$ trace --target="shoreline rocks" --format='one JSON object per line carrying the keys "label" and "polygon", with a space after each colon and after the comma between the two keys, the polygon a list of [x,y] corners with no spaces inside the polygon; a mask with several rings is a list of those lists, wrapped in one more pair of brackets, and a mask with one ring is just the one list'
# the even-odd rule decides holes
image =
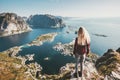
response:
{"label": "shoreline rocks", "polygon": [[[54,46],[53,47],[54,50],[62,52],[60,53],[66,56],[67,55],[75,57],[74,56],[73,52],[74,44],[75,40],[73,40],[73,41],[69,43],[63,44],[60,42],[58,43]],[[90,52],[88,55],[89,56],[85,58],[88,60],[92,60],[94,63],[98,58],[99,56],[95,54]]]}
{"label": "shoreline rocks", "polygon": [[[17,56],[19,51],[21,50],[21,47],[15,46],[17,47],[14,47],[2,52],[0,52],[0,72],[1,70],[0,74],[1,78],[0,79],[5,80],[14,79],[18,79],[25,80],[23,79],[28,80],[36,80],[36,78],[37,72],[41,72],[42,68],[39,64],[35,62],[36,63],[32,63],[26,64],[24,63],[28,60],[29,61],[34,60],[32,59],[34,55],[32,54],[33,55],[28,55],[21,57],[23,56]],[[11,75],[7,77],[6,77],[7,75]]]}
{"label": "shoreline rocks", "polygon": [[33,61],[35,59],[33,58],[35,54],[29,54],[25,56],[28,61]]}
{"label": "shoreline rocks", "polygon": [[64,44],[63,44],[60,42],[56,44],[53,48],[54,49],[57,51],[60,51],[61,53],[62,54],[71,56],[73,54],[73,50],[74,44],[73,46],[74,42],[73,40],[72,42]]}

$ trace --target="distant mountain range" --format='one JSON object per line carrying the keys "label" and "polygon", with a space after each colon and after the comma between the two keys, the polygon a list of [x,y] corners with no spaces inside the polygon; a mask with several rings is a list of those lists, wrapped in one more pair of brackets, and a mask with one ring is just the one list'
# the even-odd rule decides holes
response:
{"label": "distant mountain range", "polygon": [[30,25],[37,27],[51,28],[54,28],[65,27],[65,25],[62,19],[62,17],[58,16],[48,15],[50,14],[46,14],[44,15],[32,15],[27,19],[27,23]]}
{"label": "distant mountain range", "polygon": [[63,20],[61,16],[55,16],[47,14],[43,15],[31,15],[29,18],[25,17],[21,17],[14,13],[1,13],[0,16],[0,37],[5,36],[13,35],[15,34],[19,34],[25,32],[31,31],[32,30],[29,26],[29,25],[33,27],[31,28],[42,28],[40,27],[45,28],[58,28],[65,27],[65,22],[64,24]]}

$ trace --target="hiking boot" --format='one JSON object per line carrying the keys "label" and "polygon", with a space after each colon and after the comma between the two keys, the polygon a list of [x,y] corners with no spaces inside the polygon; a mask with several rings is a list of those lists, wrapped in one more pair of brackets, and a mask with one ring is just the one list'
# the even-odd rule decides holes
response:
{"label": "hiking boot", "polygon": [[77,72],[79,73],[79,77],[82,77],[82,72],[81,71]]}
{"label": "hiking boot", "polygon": [[78,78],[79,76],[78,77],[77,72],[75,72],[74,75],[75,78]]}

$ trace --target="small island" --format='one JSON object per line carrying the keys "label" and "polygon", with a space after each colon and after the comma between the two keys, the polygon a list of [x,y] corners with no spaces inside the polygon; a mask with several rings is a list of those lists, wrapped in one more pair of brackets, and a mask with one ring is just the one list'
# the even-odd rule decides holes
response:
{"label": "small island", "polygon": [[92,34],[99,37],[109,37],[107,35],[101,34]]}
{"label": "small island", "polygon": [[33,45],[38,46],[39,46],[43,44],[43,42],[48,41],[52,42],[57,34],[58,33],[47,33],[49,34],[44,34],[39,36],[34,40],[26,45],[31,46],[35,46]]}
{"label": "small island", "polygon": [[45,57],[45,58],[43,59],[47,61],[51,59],[49,57]]}

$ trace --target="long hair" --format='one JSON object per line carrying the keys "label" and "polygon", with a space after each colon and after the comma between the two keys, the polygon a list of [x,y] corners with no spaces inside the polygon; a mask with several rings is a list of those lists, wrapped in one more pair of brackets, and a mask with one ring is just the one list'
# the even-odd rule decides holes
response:
{"label": "long hair", "polygon": [[84,27],[80,27],[78,31],[78,45],[85,45],[90,43],[90,37],[88,32]]}

